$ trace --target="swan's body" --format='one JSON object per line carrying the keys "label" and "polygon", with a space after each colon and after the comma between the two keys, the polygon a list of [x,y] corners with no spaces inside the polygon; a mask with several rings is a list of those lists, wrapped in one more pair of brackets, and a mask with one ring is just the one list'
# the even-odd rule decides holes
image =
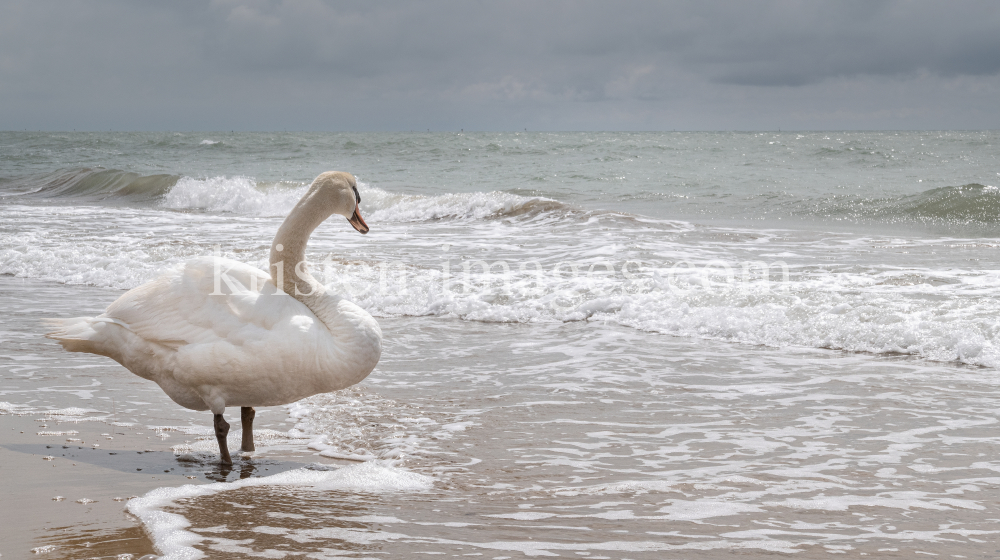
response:
{"label": "swan's body", "polygon": [[[184,263],[167,274],[126,293],[98,317],[65,320],[58,338],[66,349],[109,356],[140,377],[156,382],[175,403],[193,410],[209,410],[220,415],[227,406],[269,406],[285,404],[318,393],[341,389],[363,380],[379,360],[380,332],[376,322],[362,309],[336,295],[325,293],[312,298],[311,306],[278,291],[274,283],[262,270],[230,260],[204,257]],[[215,285],[216,266],[227,277]],[[258,292],[248,289],[254,284],[263,288]]]}
{"label": "swan's body", "polygon": [[280,228],[271,247],[271,274],[228,259],[205,257],[186,262],[166,274],[123,295],[100,316],[56,320],[49,337],[58,340],[66,350],[98,354],[112,358],[140,377],[156,382],[172,400],[189,409],[213,411],[223,462],[230,462],[224,439],[229,427],[221,417],[227,405],[243,407],[244,450],[252,450],[252,407],[286,404],[314,394],[341,389],[361,381],[375,368],[381,354],[381,331],[373,318],[358,306],[324,289],[302,266],[306,242],[313,229],[334,212],[348,217],[354,227],[365,234],[368,230],[357,210],[358,197],[353,175],[333,172],[320,175]]}

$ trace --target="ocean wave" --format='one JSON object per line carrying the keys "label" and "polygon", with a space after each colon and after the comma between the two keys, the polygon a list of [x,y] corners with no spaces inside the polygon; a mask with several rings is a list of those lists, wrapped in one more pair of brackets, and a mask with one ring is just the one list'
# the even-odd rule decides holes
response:
{"label": "ocean wave", "polygon": [[179,176],[166,174],[146,175],[113,169],[89,168],[79,168],[58,171],[43,175],[12,180],[3,186],[6,194],[35,199],[81,199],[101,201],[118,200],[134,202],[155,200],[167,193],[179,181]]}
{"label": "ocean wave", "polygon": [[[54,172],[46,175],[12,180],[4,183],[2,195],[51,200],[63,199],[108,202],[155,202],[166,209],[231,213],[255,216],[284,216],[291,210],[308,188],[306,183],[287,181],[267,182],[244,176],[220,176],[201,178],[173,175],[144,175],[113,169],[79,168]],[[359,181],[359,189],[363,198],[362,209],[367,218],[379,222],[413,222],[437,220],[477,220],[503,218],[532,217],[544,213],[568,214],[579,210],[564,203],[548,198],[497,191],[490,192],[448,193],[432,196],[390,192]]]}
{"label": "ocean wave", "polygon": [[[476,220],[535,216],[542,213],[565,213],[573,211],[570,206],[554,200],[538,197],[529,197],[503,192],[450,193],[432,196],[396,193],[371,186],[359,181],[358,185],[362,198],[361,207],[366,219],[376,222],[415,222],[435,220]],[[278,183],[262,183],[248,177],[182,178],[164,196],[161,204],[164,208],[201,210],[263,216],[284,216],[291,210],[308,188],[307,184],[286,182]]]}
{"label": "ocean wave", "polygon": [[689,190],[645,190],[618,195],[618,200],[636,208],[638,204],[649,205],[653,214],[658,208],[675,207],[686,215],[734,218],[768,222],[784,218],[806,219],[814,223],[818,217],[825,222],[851,222],[861,224],[890,224],[964,228],[970,226],[989,227],[1000,223],[1000,189],[994,186],[976,183],[957,186],[945,186],[909,194],[898,193],[873,196],[869,194],[802,194],[779,190],[765,190],[741,196],[737,193],[720,193],[693,188]]}
{"label": "ocean wave", "polygon": [[890,197],[865,197],[859,196],[826,198],[807,202],[804,208],[797,202],[790,203],[799,209],[793,213],[822,216],[841,219],[846,218],[863,222],[877,221],[887,223],[914,222],[941,225],[991,225],[1000,223],[1000,188],[974,183],[965,185],[940,187],[909,195]]}
{"label": "ocean wave", "polygon": [[961,186],[952,186],[933,189],[905,199],[898,206],[901,212],[915,217],[924,218],[985,223],[997,223],[1000,219],[1000,191],[997,187],[978,184],[970,184]]}
{"label": "ocean wave", "polygon": [[942,362],[955,362],[988,367],[1000,367],[1000,334],[994,319],[1000,312],[1000,291],[985,287],[998,285],[996,271],[955,271],[946,282],[939,281],[942,273],[795,273],[784,282],[757,278],[716,281],[698,273],[671,276],[678,271],[653,267],[632,268],[627,279],[617,274],[589,273],[585,266],[573,275],[567,268],[558,273],[492,269],[492,274],[468,263],[451,263],[450,277],[442,270],[331,264],[316,272],[328,285],[378,316],[436,316],[491,323],[570,322],[583,321],[611,323],[655,333],[773,347],[797,346],[885,354],[904,354]]}
{"label": "ocean wave", "polygon": [[179,210],[197,210],[215,212],[226,212],[259,216],[284,216],[290,211],[306,191],[307,186],[300,183],[283,182],[277,183],[262,183],[248,177],[238,176],[232,177],[221,176],[209,178],[201,178],[181,177],[176,183],[162,198],[161,207]]}
{"label": "ocean wave", "polygon": [[515,194],[497,191],[489,192],[453,193],[434,196],[408,195],[393,193],[370,187],[363,190],[363,208],[370,209],[372,221],[397,222],[413,222],[448,219],[467,220],[477,220],[501,218],[532,217],[542,213],[571,213],[574,209],[568,205],[555,200],[539,197],[527,197]]}

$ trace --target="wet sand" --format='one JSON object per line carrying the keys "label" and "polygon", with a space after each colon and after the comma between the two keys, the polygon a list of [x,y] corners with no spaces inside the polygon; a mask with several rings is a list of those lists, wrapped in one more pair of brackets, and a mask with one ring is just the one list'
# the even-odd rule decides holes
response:
{"label": "wet sand", "polygon": [[[197,483],[231,481],[252,476],[266,476],[301,467],[318,459],[310,455],[301,462],[288,459],[235,457],[233,469],[223,469],[212,460],[199,460],[190,455],[177,456],[169,447],[177,442],[164,442],[147,428],[114,426],[103,421],[58,422],[39,413],[0,416],[0,518],[0,552],[3,560],[34,557],[53,559],[115,558],[121,554],[132,554],[135,559],[157,552],[139,522],[125,511],[126,500],[158,487]],[[77,434],[40,435],[46,432],[72,432]]]}
{"label": "wet sand", "polygon": [[[164,451],[144,452],[144,438],[105,424],[57,425],[50,421],[37,422],[37,415],[0,417],[0,473],[4,506],[0,511],[1,553],[10,558],[27,558],[34,551],[52,547],[44,558],[67,558],[114,557],[119,554],[130,553],[137,557],[156,552],[138,523],[124,512],[125,499],[145,492],[159,484],[188,481],[179,471],[164,473],[158,467],[173,462]],[[40,431],[79,431],[71,437],[82,440],[79,444],[66,441],[66,436],[37,436]],[[108,441],[99,433],[113,433],[116,440]],[[88,445],[99,441],[108,445],[96,449]]]}

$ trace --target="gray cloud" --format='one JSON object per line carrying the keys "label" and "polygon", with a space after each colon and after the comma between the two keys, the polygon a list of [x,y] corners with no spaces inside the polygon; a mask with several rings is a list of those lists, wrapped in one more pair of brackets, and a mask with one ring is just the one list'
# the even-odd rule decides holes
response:
{"label": "gray cloud", "polygon": [[426,128],[539,129],[811,128],[1000,128],[994,104],[1000,81],[1000,5],[993,2],[948,3],[875,1],[837,2],[787,1],[731,2],[326,2],[321,0],[176,2],[10,0],[0,7],[0,128],[273,129],[421,129]]}
{"label": "gray cloud", "polygon": [[764,13],[745,14],[744,20],[753,26],[741,26],[714,49],[706,47],[695,55],[694,60],[719,64],[721,71],[714,78],[723,83],[758,85],[799,86],[837,77],[861,75],[905,76],[925,72],[942,76],[996,74],[1000,71],[1000,33],[1000,12],[995,5],[938,3],[918,7],[911,3],[875,1],[871,2],[846,2],[833,5],[820,3],[776,5]]}

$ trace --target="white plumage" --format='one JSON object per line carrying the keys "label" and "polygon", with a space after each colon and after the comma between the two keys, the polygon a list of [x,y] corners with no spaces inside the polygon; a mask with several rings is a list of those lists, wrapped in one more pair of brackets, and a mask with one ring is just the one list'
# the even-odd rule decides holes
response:
{"label": "white plumage", "polygon": [[333,391],[361,382],[374,368],[381,354],[381,332],[375,320],[361,308],[322,287],[302,266],[306,242],[313,229],[333,213],[344,215],[359,232],[369,231],[356,207],[360,201],[353,175],[330,171],[319,176],[282,225],[271,247],[271,275],[248,265],[212,256],[190,260],[156,279],[124,294],[100,316],[51,320],[54,330],[46,336],[58,340],[66,350],[99,354],[114,359],[135,374],[157,383],[172,400],[192,410],[211,410],[215,416],[223,463],[230,462],[224,442],[228,427],[221,415],[227,406],[243,407],[244,450],[252,450],[252,407],[286,404],[317,393]]}

